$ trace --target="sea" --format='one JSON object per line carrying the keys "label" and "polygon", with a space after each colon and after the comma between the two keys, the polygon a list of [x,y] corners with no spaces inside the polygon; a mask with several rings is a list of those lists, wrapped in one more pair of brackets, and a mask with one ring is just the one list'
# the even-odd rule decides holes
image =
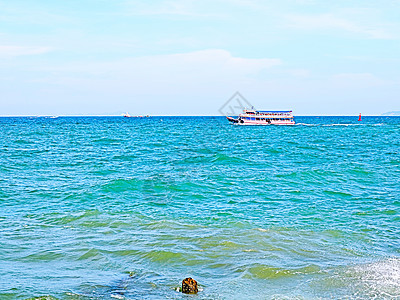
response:
{"label": "sea", "polygon": [[[365,117],[360,121],[355,117],[295,117],[296,126],[234,126],[222,117],[160,117],[138,118],[108,117],[0,117],[0,299],[257,299],[400,299],[400,117]],[[187,295],[180,292],[181,281],[188,277],[195,279],[200,287],[198,295]]]}

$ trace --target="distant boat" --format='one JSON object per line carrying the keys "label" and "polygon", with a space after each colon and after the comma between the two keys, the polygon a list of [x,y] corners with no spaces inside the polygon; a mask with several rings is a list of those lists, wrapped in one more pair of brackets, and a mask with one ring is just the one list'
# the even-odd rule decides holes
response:
{"label": "distant boat", "polygon": [[124,116],[122,117],[133,118],[145,118],[145,117],[147,118],[151,117],[148,115],[144,116],[142,115],[132,116],[128,113],[127,112],[121,116]]}
{"label": "distant boat", "polygon": [[237,119],[230,117],[226,117],[229,121],[237,125],[294,125],[295,123],[292,113],[292,111],[259,111],[252,109],[244,109],[243,113],[239,115]]}

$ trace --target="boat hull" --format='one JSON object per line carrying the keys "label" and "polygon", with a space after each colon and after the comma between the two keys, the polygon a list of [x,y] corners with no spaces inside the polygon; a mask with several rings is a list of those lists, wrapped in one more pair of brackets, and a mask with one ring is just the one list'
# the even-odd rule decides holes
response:
{"label": "boat hull", "polygon": [[250,120],[236,119],[231,117],[227,117],[227,119],[231,122],[236,125],[255,125],[259,126],[274,125],[295,125],[295,123],[292,119],[292,121],[277,121],[273,120],[265,121],[266,120],[260,121],[254,121]]}
{"label": "boat hull", "polygon": [[276,125],[280,125],[285,126],[290,125],[288,126],[295,125],[295,121],[291,122],[281,121],[283,122],[275,121],[271,121],[270,123],[266,122],[253,121],[244,121],[242,122],[238,122],[237,125],[250,125],[259,126]]}

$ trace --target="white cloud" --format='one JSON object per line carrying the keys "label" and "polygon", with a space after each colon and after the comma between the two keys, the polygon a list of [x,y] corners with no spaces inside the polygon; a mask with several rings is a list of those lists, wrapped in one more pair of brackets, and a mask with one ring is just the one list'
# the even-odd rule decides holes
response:
{"label": "white cloud", "polygon": [[152,111],[158,114],[166,114],[181,113],[185,110],[194,112],[198,114],[217,111],[231,93],[237,90],[244,91],[252,89],[254,83],[267,89],[265,82],[258,79],[258,74],[271,71],[282,64],[281,59],[269,58],[254,59],[234,56],[229,51],[218,49],[205,50],[178,54],[137,57],[104,63],[86,62],[79,62],[47,67],[41,67],[41,77],[36,76],[30,80],[36,86],[43,86],[45,95],[60,99],[66,97],[66,93],[70,95],[92,95],[84,100],[89,105],[95,105],[90,101],[95,101],[105,106],[113,111],[124,101],[126,106],[123,110],[141,109],[143,111]]}
{"label": "white cloud", "polygon": [[215,13],[205,12],[200,9],[199,2],[191,0],[176,0],[153,2],[147,2],[135,0],[126,0],[124,3],[125,9],[124,13],[128,14],[137,15],[173,15],[180,16],[197,17],[201,17],[220,16]]}
{"label": "white cloud", "polygon": [[375,86],[380,86],[390,84],[391,82],[382,79],[370,73],[342,73],[333,75],[331,79],[335,85],[342,87],[348,87],[355,88],[362,87],[367,88]]}
{"label": "white cloud", "polygon": [[286,72],[290,75],[295,77],[304,78],[308,78],[311,74],[310,70],[306,69],[290,69]]}
{"label": "white cloud", "polygon": [[379,25],[371,25],[359,24],[354,21],[350,21],[345,18],[336,16],[333,14],[321,14],[317,15],[290,15],[286,16],[289,28],[290,27],[299,29],[314,30],[339,29],[340,30],[363,35],[369,38],[376,39],[393,39],[396,37],[394,35],[379,27]]}
{"label": "white cloud", "polygon": [[15,56],[36,55],[48,53],[48,52],[52,51],[52,49],[48,47],[44,47],[26,46],[1,46],[0,44],[0,56],[8,56],[6,57]]}
{"label": "white cloud", "polygon": [[282,64],[281,59],[269,58],[256,59],[236,57],[226,50],[216,49],[205,50],[178,54],[148,56],[123,59],[117,61],[104,63],[88,63],[70,64],[63,67],[58,66],[56,70],[46,70],[51,72],[56,71],[65,74],[81,74],[81,77],[90,78],[99,78],[122,81],[135,82],[135,80],[144,84],[164,83],[185,82],[192,84],[197,82],[218,81],[222,81],[234,78],[243,78],[255,75],[262,71]]}

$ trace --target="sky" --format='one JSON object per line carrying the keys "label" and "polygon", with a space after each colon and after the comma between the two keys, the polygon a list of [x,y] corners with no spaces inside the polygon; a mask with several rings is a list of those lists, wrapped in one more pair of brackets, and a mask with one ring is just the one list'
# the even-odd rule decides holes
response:
{"label": "sky", "polygon": [[117,115],[127,111],[132,115],[218,115],[222,106],[238,91],[256,108],[262,110],[293,110],[295,115],[377,115],[390,111],[400,111],[400,0],[327,1],[315,0],[150,0],[146,1],[130,0],[0,0],[0,115]]}

